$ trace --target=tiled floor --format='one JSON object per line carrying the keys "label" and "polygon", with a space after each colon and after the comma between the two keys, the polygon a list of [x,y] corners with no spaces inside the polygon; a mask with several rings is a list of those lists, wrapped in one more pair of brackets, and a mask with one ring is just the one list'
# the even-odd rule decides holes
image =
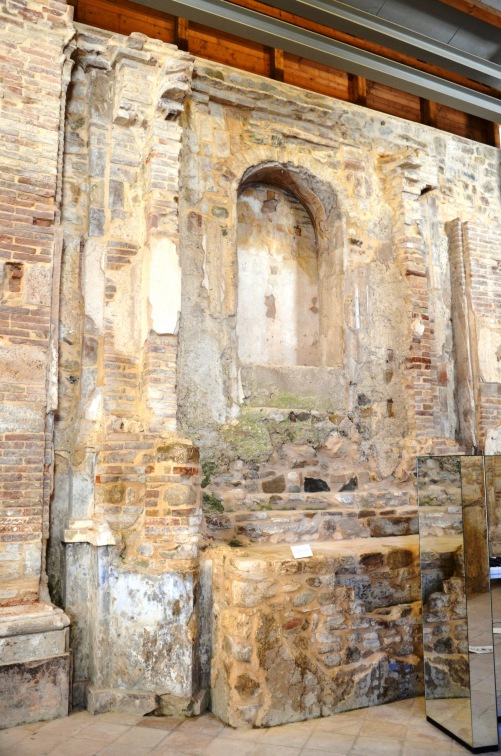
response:
{"label": "tiled floor", "polygon": [[177,756],[183,755],[234,756],[368,756],[450,756],[469,752],[425,721],[424,700],[419,698],[337,715],[321,719],[262,730],[234,730],[225,726],[209,714],[191,719],[142,717],[132,714],[111,713],[93,716],[85,712],[76,713],[67,718],[45,723],[38,723],[0,731],[0,756],[40,756],[47,754],[66,756],[146,756]]}

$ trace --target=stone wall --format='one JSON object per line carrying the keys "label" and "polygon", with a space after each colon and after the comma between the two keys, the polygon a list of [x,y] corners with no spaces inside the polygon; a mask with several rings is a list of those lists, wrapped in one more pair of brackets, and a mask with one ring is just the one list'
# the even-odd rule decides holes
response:
{"label": "stone wall", "polygon": [[[35,663],[69,684],[68,615],[71,622],[74,702],[95,711],[131,707],[136,711],[199,711],[210,682],[211,622],[214,626],[214,711],[233,724],[273,724],[413,694],[420,686],[413,474],[416,453],[447,453],[498,442],[497,304],[498,271],[494,245],[501,204],[498,190],[499,150],[201,60],[136,32],[127,37],[72,24],[64,4],[1,3],[5,85],[0,126],[6,179],[0,187],[4,382],[2,421],[2,601],[31,615],[27,624],[7,607],[1,638],[28,637],[20,658],[12,658],[15,689],[18,660]],[[287,709],[270,671],[277,659],[298,678],[292,705]],[[286,543],[306,540],[321,544],[314,559],[300,564],[285,557]],[[270,648],[246,643],[246,622],[270,638]],[[241,614],[248,618],[232,630],[233,646],[223,643],[222,616],[231,624]],[[256,603],[247,607],[236,584],[256,592]],[[386,547],[377,539],[407,537],[409,546]],[[314,614],[336,647],[326,651]],[[51,717],[61,712],[61,700],[47,695]],[[246,547],[239,563],[225,545]],[[339,567],[349,550],[347,579]],[[43,697],[36,672],[34,696]],[[254,564],[259,580],[244,574]],[[213,616],[211,564],[215,573]]]}
{"label": "stone wall", "polygon": [[382,538],[376,545],[363,539],[356,539],[347,544],[317,544],[313,557],[302,561],[294,560],[285,546],[261,546],[251,550],[223,547],[208,554],[207,558],[213,561],[214,611],[214,643],[212,677],[212,708],[215,714],[233,726],[267,726],[321,716],[416,695],[422,688],[420,597],[417,539]]}
{"label": "stone wall", "polygon": [[[488,424],[497,425],[497,413],[474,393],[494,396],[497,384],[468,378],[468,365],[477,362],[480,348],[465,317],[471,311],[468,296],[459,286],[468,257],[480,291],[497,223],[500,196],[493,181],[499,165],[499,151],[429,129],[238,72],[197,61],[192,95],[185,119],[186,138],[181,156],[180,226],[183,267],[183,297],[179,360],[179,419],[184,432],[200,446],[208,542],[238,539],[242,544],[416,533],[413,473],[416,452],[451,453],[475,447],[485,436],[480,420],[482,405]],[[304,227],[286,216],[284,191],[302,205],[313,225],[318,262],[318,302],[311,306],[312,288],[294,300],[287,238],[292,249]],[[318,354],[296,360],[294,335],[285,326],[274,349],[272,324],[285,310],[293,321],[298,317],[284,293],[288,290],[296,308],[306,304],[318,310]],[[471,238],[464,252],[454,230],[458,223]],[[480,292],[473,306],[480,314],[481,302],[496,323],[497,317]],[[245,345],[251,333],[262,348],[254,352]],[[266,234],[271,227],[278,229],[270,243]],[[246,277],[254,275],[251,298]],[[475,234],[482,224],[485,243]],[[302,264],[310,280],[313,269]]]}

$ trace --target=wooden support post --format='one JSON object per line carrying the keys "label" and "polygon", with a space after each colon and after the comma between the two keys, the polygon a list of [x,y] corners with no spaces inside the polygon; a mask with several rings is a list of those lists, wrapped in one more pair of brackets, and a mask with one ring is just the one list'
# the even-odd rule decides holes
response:
{"label": "wooden support post", "polygon": [[488,143],[493,146],[497,148],[501,148],[500,127],[499,123],[489,122],[487,124],[487,135]]}
{"label": "wooden support post", "polygon": [[174,41],[179,50],[185,51],[189,51],[189,40],[188,36],[189,32],[189,21],[186,19],[177,17],[175,18],[174,33]]}
{"label": "wooden support post", "polygon": [[270,77],[278,81],[283,82],[285,81],[284,64],[284,51],[276,48],[271,48],[270,61]]}
{"label": "wooden support post", "polygon": [[367,80],[363,77],[355,75],[349,75],[350,87],[350,96],[353,103],[364,106],[367,106]]}
{"label": "wooden support post", "polygon": [[420,98],[420,102],[421,122],[426,125],[436,127],[437,125],[437,104],[433,101],[427,100],[429,99]]}

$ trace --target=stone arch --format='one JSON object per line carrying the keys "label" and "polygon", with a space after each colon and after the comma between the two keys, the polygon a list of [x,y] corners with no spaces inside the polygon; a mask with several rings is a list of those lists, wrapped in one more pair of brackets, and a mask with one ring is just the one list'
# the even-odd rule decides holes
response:
{"label": "stone arch", "polygon": [[[242,238],[240,221],[237,243],[238,273],[237,333],[239,344],[239,356],[243,362],[331,367],[341,364],[343,351],[342,296],[343,240],[339,238],[341,216],[336,195],[331,184],[318,178],[306,168],[271,160],[247,167],[236,189],[236,203],[262,201],[261,209],[267,205],[273,209],[266,218],[259,212],[252,235],[274,233],[275,239],[246,240]],[[282,213],[273,231],[273,217],[278,201],[281,197]],[[285,216],[289,222],[296,216],[298,225],[286,230],[281,222]],[[279,265],[268,265],[278,250]],[[249,280],[245,280],[246,265],[250,269]],[[305,234],[306,238],[296,239],[296,232]],[[275,292],[279,292],[282,301],[276,302]],[[284,206],[288,204],[289,212],[284,214]],[[265,268],[272,269],[267,277]],[[245,232],[250,228],[246,222]]]}

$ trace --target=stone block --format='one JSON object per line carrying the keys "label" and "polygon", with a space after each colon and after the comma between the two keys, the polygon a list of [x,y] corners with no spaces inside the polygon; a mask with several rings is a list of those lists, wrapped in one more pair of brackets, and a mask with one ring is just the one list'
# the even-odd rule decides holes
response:
{"label": "stone block", "polygon": [[70,652],[61,655],[40,660],[21,662],[14,662],[0,665],[0,728],[14,727],[21,724],[64,717],[68,715],[69,699],[70,665],[71,665]]}

